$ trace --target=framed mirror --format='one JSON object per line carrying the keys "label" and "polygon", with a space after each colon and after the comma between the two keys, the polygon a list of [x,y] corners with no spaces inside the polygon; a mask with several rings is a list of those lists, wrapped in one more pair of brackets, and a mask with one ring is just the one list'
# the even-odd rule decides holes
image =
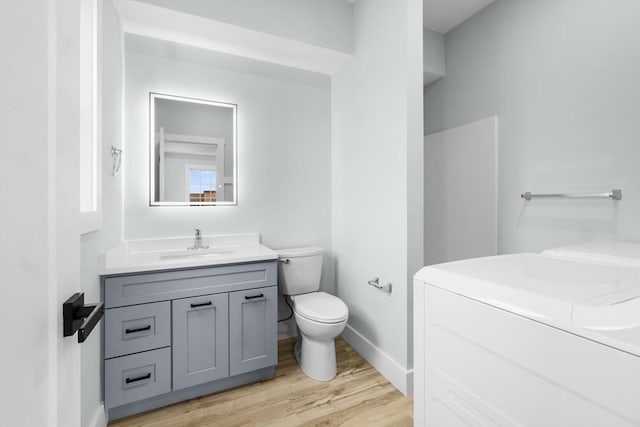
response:
{"label": "framed mirror", "polygon": [[176,206],[237,205],[237,144],[236,137],[237,105],[233,104],[155,93],[151,92],[149,100],[150,110],[150,205],[155,206]]}

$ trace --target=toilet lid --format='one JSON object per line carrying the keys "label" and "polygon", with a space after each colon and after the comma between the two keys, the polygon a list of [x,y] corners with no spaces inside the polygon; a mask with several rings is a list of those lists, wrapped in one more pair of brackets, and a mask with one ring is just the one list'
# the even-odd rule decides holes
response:
{"label": "toilet lid", "polygon": [[338,323],[348,318],[348,308],[342,300],[332,295],[322,292],[315,292],[311,293],[298,295],[293,298],[295,305],[295,309],[296,313],[308,319],[323,323]]}

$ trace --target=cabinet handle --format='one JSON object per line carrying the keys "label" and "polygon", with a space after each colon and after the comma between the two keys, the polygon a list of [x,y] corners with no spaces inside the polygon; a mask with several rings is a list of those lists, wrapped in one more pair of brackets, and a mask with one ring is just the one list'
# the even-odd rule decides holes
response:
{"label": "cabinet handle", "polygon": [[145,375],[139,377],[131,378],[126,378],[125,383],[127,384],[135,382],[140,381],[151,378],[151,374],[150,372]]}
{"label": "cabinet handle", "polygon": [[133,333],[150,330],[151,329],[151,325],[149,325],[142,327],[138,328],[130,329],[127,328],[125,331],[126,334]]}
{"label": "cabinet handle", "polygon": [[209,301],[204,303],[190,304],[191,308],[194,308],[203,306],[207,306],[212,305],[212,301]]}
{"label": "cabinet handle", "polygon": [[245,296],[245,299],[248,300],[259,298],[261,298],[265,296],[262,293],[258,295],[249,296]]}

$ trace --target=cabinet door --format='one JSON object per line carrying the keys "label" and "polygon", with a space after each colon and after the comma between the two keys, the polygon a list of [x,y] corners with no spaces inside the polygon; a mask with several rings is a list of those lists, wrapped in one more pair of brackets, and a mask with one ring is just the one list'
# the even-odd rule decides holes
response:
{"label": "cabinet door", "polygon": [[229,293],[230,317],[230,375],[235,375],[261,368],[276,365],[277,361],[277,286],[248,290]]}
{"label": "cabinet door", "polygon": [[176,300],[172,301],[173,323],[172,327],[173,345],[172,349],[173,359],[173,390],[180,389],[226,377],[229,375],[228,340],[228,294],[224,293]]}

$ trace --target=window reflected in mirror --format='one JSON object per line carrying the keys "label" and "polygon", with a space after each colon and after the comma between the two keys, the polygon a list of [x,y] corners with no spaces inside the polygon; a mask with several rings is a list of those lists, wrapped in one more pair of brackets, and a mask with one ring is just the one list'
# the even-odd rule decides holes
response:
{"label": "window reflected in mirror", "polygon": [[150,205],[235,205],[237,200],[236,133],[236,118],[237,106],[233,104],[154,93],[150,93],[150,134],[151,138],[150,187]]}

